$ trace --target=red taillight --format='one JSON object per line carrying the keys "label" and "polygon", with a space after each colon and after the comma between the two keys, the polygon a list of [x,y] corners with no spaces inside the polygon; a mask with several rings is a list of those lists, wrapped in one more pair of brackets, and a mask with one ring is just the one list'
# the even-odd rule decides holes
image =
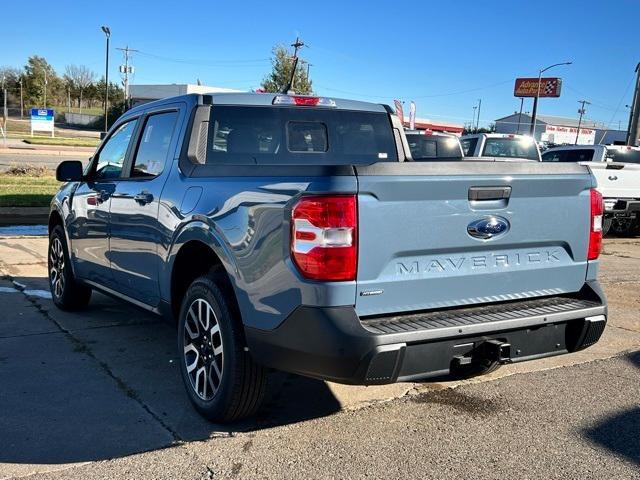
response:
{"label": "red taillight", "polygon": [[590,189],[590,233],[588,251],[588,260],[595,260],[599,257],[602,247],[602,231],[603,213],[604,211],[602,194],[597,189]]}
{"label": "red taillight", "polygon": [[302,275],[309,279],[325,281],[355,281],[357,268],[357,201],[355,195],[303,196],[293,208],[291,224],[291,253],[293,261]]}
{"label": "red taillight", "polygon": [[334,100],[322,97],[294,95],[288,95],[280,94],[275,96],[272,102],[275,105],[284,105],[307,106],[336,107],[336,104]]}

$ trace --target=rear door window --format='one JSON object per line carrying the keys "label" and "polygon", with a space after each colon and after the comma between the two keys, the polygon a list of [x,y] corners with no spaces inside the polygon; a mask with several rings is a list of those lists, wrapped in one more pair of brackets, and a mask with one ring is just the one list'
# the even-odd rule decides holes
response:
{"label": "rear door window", "polygon": [[215,106],[211,110],[209,143],[206,164],[240,165],[263,164],[267,165],[294,164],[336,165],[369,164],[381,161],[397,161],[396,147],[389,116],[383,112],[366,112],[312,108]]}
{"label": "rear door window", "polygon": [[132,177],[154,177],[159,175],[163,171],[168,155],[172,137],[175,127],[178,115],[178,111],[174,111],[150,115],[147,119],[140,139],[131,174]]}

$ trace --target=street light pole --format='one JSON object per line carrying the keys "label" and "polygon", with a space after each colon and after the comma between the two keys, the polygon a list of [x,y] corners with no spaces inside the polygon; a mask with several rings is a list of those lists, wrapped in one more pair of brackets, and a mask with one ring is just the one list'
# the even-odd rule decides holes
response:
{"label": "street light pole", "polygon": [[108,89],[109,85],[108,80],[109,56],[109,44],[111,32],[108,26],[102,26],[101,29],[105,33],[106,39],[106,45],[105,68],[105,90],[104,113],[104,133],[106,134],[108,130]]}
{"label": "street light pole", "polygon": [[519,134],[520,126],[521,122],[521,118],[523,109],[523,105],[524,97],[520,97],[521,99],[520,111],[519,112],[518,119],[517,132],[515,133]]}
{"label": "street light pole", "polygon": [[574,144],[577,145],[578,143],[580,130],[582,122],[583,115],[586,113],[585,105],[590,105],[591,103],[585,100],[579,100],[578,103],[581,103],[581,107],[578,111],[579,115],[579,120],[577,129],[576,138]]}
{"label": "street light pole", "polygon": [[542,74],[548,70],[557,66],[567,65],[571,65],[573,63],[570,61],[568,62],[563,62],[554,64],[539,70],[538,82],[537,87],[537,93],[534,99],[532,114],[531,126],[530,131],[530,135],[535,138],[535,131],[537,116],[537,111],[538,101],[540,94],[540,86],[541,82]]}

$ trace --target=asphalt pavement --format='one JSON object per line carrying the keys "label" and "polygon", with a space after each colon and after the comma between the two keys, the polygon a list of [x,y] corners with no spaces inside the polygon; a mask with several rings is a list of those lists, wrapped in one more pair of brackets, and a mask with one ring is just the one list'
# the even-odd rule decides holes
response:
{"label": "asphalt pavement", "polygon": [[347,387],[285,374],[274,374],[266,408],[255,419],[229,426],[214,425],[201,419],[187,402],[176,363],[175,328],[159,318],[104,296],[95,295],[87,312],[64,313],[52,306],[46,282],[46,238],[0,238],[0,473],[0,478],[86,479],[319,478],[640,478],[640,239],[606,239],[600,277],[610,302],[610,319],[602,341],[580,353],[503,367],[492,375],[464,382],[409,383],[380,387]]}
{"label": "asphalt pavement", "polygon": [[65,153],[61,155],[28,154],[23,152],[17,153],[0,153],[0,174],[13,166],[20,165],[25,165],[44,166],[52,170],[54,170],[60,162],[67,160],[80,160],[86,163],[90,157],[91,153],[84,151]]}

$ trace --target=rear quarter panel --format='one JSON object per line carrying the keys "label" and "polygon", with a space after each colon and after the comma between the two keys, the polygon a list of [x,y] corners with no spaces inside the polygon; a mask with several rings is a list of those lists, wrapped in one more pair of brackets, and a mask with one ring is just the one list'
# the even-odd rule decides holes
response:
{"label": "rear quarter panel", "polygon": [[[244,324],[259,329],[271,329],[277,327],[298,305],[325,306],[354,305],[356,282],[317,283],[303,279],[294,268],[289,255],[289,218],[291,207],[301,195],[313,193],[357,193],[356,176],[293,176],[269,175],[267,169],[259,168],[261,173],[254,176],[212,175],[205,178],[186,177],[178,172],[166,185],[160,208],[159,218],[166,233],[160,253],[165,257],[165,272],[161,274],[161,294],[164,299],[170,299],[170,276],[171,266],[180,247],[190,240],[197,239],[210,245],[221,259],[233,284]],[[193,199],[193,190],[199,193],[197,201]]]}

